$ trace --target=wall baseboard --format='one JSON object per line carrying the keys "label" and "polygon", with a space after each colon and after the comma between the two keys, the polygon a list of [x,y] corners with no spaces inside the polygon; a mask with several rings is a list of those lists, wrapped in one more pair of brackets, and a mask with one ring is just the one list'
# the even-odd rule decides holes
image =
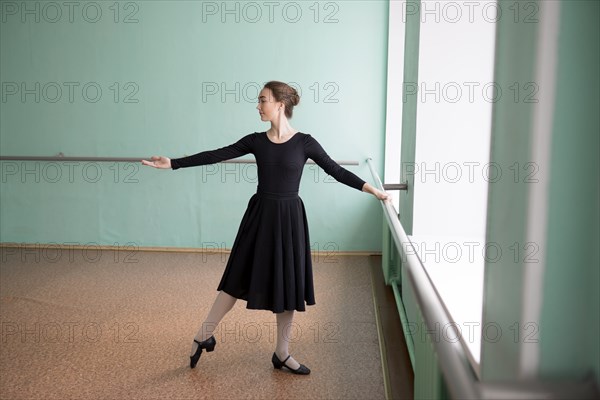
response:
{"label": "wall baseboard", "polygon": [[[81,244],[37,243],[28,243],[0,242],[0,248],[26,248],[44,250],[44,249],[67,250],[80,250],[78,249],[88,250],[92,249],[97,250],[124,251],[172,252],[187,253],[230,253],[231,249],[217,248],[200,248],[178,247],[145,247],[133,245],[120,245],[116,246],[106,245],[100,245],[95,243]],[[364,256],[381,255],[381,251],[311,251],[312,255],[325,257],[340,256]]]}

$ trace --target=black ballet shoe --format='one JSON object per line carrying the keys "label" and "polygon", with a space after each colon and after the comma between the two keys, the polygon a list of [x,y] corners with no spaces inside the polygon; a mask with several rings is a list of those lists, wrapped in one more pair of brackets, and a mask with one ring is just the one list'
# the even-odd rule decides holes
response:
{"label": "black ballet shoe", "polygon": [[216,344],[216,340],[213,335],[208,339],[204,341],[200,342],[195,339],[194,340],[198,345],[197,349],[194,355],[190,356],[190,367],[194,369],[200,358],[203,347],[208,352],[212,352],[214,349]]}
{"label": "black ballet shoe", "polygon": [[286,362],[291,356],[292,355],[288,355],[288,356],[284,361],[280,361],[276,354],[274,353],[273,352],[272,361],[273,365],[275,369],[280,369],[284,366],[293,373],[295,374],[306,375],[310,374],[310,369],[305,366],[306,365],[300,364],[299,368],[294,370],[287,365]]}

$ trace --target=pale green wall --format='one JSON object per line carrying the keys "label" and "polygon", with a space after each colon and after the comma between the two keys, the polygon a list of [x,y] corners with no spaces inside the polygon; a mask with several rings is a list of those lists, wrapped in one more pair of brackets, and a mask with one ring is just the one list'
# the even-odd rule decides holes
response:
{"label": "pale green wall", "polygon": [[541,359],[540,374],[545,378],[565,377],[581,378],[591,374],[600,382],[600,259],[599,255],[600,187],[600,125],[598,115],[600,108],[600,81],[598,73],[600,69],[600,31],[598,23],[600,7],[598,2],[574,1],[561,3],[559,46],[557,73],[557,93],[552,142],[552,165],[549,192],[547,262],[544,283],[544,299],[540,332]]}
{"label": "pale green wall", "polygon": [[[227,2],[228,7],[240,7],[240,21],[235,23],[235,15],[207,15],[203,23],[203,6],[222,8],[223,2],[143,1],[125,9],[122,2],[117,24],[111,2],[98,2],[103,14],[97,23],[86,22],[82,15],[83,2],[74,11],[72,24],[66,7],[57,23],[45,21],[55,17],[55,9],[40,9],[40,22],[27,14],[25,22],[4,7],[1,26],[1,79],[5,98],[0,105],[0,155],[41,155],[149,157],[159,153],[173,158],[230,144],[249,132],[267,130],[255,111],[255,88],[272,79],[297,83],[303,96],[292,121],[293,126],[316,137],[335,160],[360,160],[359,167],[347,167],[367,181],[372,180],[364,159],[373,157],[381,175],[383,162],[388,1],[280,2],[270,21],[269,9],[261,3],[262,19],[251,23],[257,9],[245,8],[245,2]],[[164,172],[135,164],[95,164],[86,171],[93,180],[97,169],[103,174],[97,182],[86,182],[80,165],[54,164],[63,175],[55,180],[57,169],[47,163],[2,161],[1,199],[1,242],[124,244],[131,241],[139,246],[208,247],[215,245],[230,248],[249,197],[256,189],[255,168],[222,165]],[[300,193],[305,202],[314,250],[381,250],[381,209],[373,197],[338,183],[327,183],[323,171],[306,166]],[[32,96],[9,95],[10,82],[43,85],[55,82],[64,89],[60,99],[53,104],[42,95],[38,104]],[[222,102],[217,94],[203,101],[202,87],[213,82],[232,88],[240,82],[239,100],[231,93]],[[88,82],[96,82],[104,92],[96,103],[84,100],[81,89]],[[71,104],[64,82],[78,82]],[[39,183],[34,175],[20,176],[24,168],[40,170]],[[17,7],[42,7],[43,2],[16,2]],[[137,104],[123,102],[135,87]],[[115,81],[121,90],[117,103],[113,98]],[[136,23],[122,23],[123,18],[132,13]],[[296,16],[294,4],[303,12],[297,22],[291,22]],[[50,84],[47,98],[56,95]],[[320,11],[315,23],[315,3]],[[93,19],[93,7],[85,16]]]}

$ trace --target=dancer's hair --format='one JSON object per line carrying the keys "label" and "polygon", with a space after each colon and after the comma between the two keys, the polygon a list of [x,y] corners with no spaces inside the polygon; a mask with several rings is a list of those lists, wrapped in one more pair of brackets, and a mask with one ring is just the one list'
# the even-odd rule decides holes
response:
{"label": "dancer's hair", "polygon": [[292,118],[294,106],[299,105],[300,97],[295,89],[289,85],[283,82],[277,81],[269,81],[263,87],[271,90],[276,101],[284,103],[285,107],[285,114],[288,119]]}

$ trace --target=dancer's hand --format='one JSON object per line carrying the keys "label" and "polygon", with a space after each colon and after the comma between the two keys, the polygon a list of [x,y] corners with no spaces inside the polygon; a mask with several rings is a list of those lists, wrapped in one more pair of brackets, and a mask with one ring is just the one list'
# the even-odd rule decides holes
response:
{"label": "dancer's hand", "polygon": [[170,158],[162,156],[154,156],[150,159],[154,161],[152,161],[142,160],[142,164],[156,168],[164,169],[168,169],[171,168],[171,162]]}
{"label": "dancer's hand", "polygon": [[386,192],[381,191],[377,189],[375,189],[375,193],[372,194],[376,197],[377,197],[378,200],[390,201],[392,200],[392,196]]}
{"label": "dancer's hand", "polygon": [[365,182],[361,191],[369,193],[373,195],[379,200],[390,201],[392,200],[392,196],[386,192],[381,191],[377,189],[368,183]]}

